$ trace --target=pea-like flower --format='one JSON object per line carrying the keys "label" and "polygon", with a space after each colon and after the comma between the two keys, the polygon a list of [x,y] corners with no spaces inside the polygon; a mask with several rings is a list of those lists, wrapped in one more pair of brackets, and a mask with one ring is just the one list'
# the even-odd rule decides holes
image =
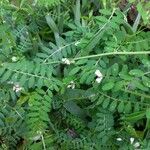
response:
{"label": "pea-like flower", "polygon": [[62,58],[62,62],[65,64],[69,65],[75,63],[75,61],[74,60],[70,60],[67,58]]}
{"label": "pea-like flower", "polygon": [[18,84],[14,84],[13,89],[13,91],[18,92],[22,90],[23,88],[19,86],[21,85]]}
{"label": "pea-like flower", "polygon": [[66,58],[62,58],[62,62],[65,64],[70,65],[71,64],[70,60]]}
{"label": "pea-like flower", "polygon": [[69,88],[74,89],[75,88],[75,84],[74,81],[71,81],[69,85],[66,87]]}
{"label": "pea-like flower", "polygon": [[122,141],[122,138],[118,138],[115,140],[119,141]]}
{"label": "pea-like flower", "polygon": [[101,70],[96,70],[95,72],[96,78],[97,76],[96,81],[97,83],[101,83],[103,76],[101,72],[99,71]]}
{"label": "pea-like flower", "polygon": [[76,46],[81,43],[78,41],[75,43],[75,47]]}
{"label": "pea-like flower", "polygon": [[12,62],[16,62],[18,59],[18,58],[14,56],[11,58]]}
{"label": "pea-like flower", "polygon": [[140,144],[139,142],[135,142],[135,140],[132,136],[130,139],[130,143],[132,144],[134,148],[139,148]]}

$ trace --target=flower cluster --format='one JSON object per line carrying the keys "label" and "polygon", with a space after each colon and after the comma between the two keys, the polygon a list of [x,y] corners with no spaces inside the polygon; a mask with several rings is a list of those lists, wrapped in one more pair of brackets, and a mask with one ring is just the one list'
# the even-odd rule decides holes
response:
{"label": "flower cluster", "polygon": [[14,56],[11,58],[12,62],[16,62],[18,59],[18,58]]}
{"label": "flower cluster", "polygon": [[23,88],[19,86],[21,85],[18,84],[14,84],[13,89],[13,91],[18,92],[22,90]]}
{"label": "flower cluster", "polygon": [[[130,139],[130,144],[134,146],[132,147],[136,148],[134,149],[137,150],[137,148],[141,147],[140,146],[140,143],[135,141],[135,140],[132,136]],[[124,139],[120,138],[115,139],[120,142],[123,141],[123,140]]]}
{"label": "flower cluster", "polygon": [[135,147],[133,148],[138,148],[140,145],[140,143],[135,141],[135,140],[132,136],[130,139],[131,146],[132,145]]}
{"label": "flower cluster", "polygon": [[71,64],[70,60],[66,58],[62,58],[62,62],[65,64],[70,65]]}
{"label": "flower cluster", "polygon": [[74,81],[71,81],[69,85],[66,87],[69,88],[74,89],[75,88],[75,84]]}
{"label": "flower cluster", "polygon": [[73,61],[71,61],[67,58],[62,58],[62,62],[67,65],[69,65],[75,62]]}

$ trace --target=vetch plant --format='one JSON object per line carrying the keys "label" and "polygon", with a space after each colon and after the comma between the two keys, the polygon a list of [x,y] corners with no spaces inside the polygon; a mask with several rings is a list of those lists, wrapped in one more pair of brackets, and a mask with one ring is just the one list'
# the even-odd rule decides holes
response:
{"label": "vetch plant", "polygon": [[1,0],[0,5],[0,90],[0,149],[17,149],[54,150],[58,149],[63,150],[95,150],[104,149],[109,150],[116,149],[149,149],[150,141],[149,143],[150,98],[149,94],[150,88],[150,34],[149,30],[141,28],[138,22],[134,27],[134,31],[125,13],[118,8],[111,9],[109,5],[113,2],[115,7],[115,1],[104,1],[102,6],[100,1],[76,0],[29,0],[11,1]]}

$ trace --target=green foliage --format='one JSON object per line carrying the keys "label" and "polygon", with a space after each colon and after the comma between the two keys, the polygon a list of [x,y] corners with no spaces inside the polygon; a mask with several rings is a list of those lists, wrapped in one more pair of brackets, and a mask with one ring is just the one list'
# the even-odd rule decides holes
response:
{"label": "green foliage", "polygon": [[[49,112],[51,111],[51,104],[52,94],[50,90],[46,91],[46,92],[40,89],[40,90],[38,89],[30,95],[26,97],[23,97],[24,100],[25,98],[28,102],[29,108],[28,113],[25,119],[26,121],[27,126],[29,131],[29,136],[34,136],[39,132],[41,132],[47,128],[49,120],[48,113]],[[22,98],[18,100],[19,105],[21,102],[22,104]]]}
{"label": "green foliage", "polygon": [[[104,149],[108,150],[125,149],[149,149],[150,127],[150,98],[149,94],[150,88],[150,62],[149,58],[150,50],[150,32],[139,27],[138,20],[132,28],[125,13],[116,8],[117,2],[112,0],[107,1],[69,0],[41,0],[35,1],[18,0],[6,1],[2,0],[0,4],[0,106],[0,149],[31,149],[35,150],[46,149],[54,150],[58,149],[63,150],[95,150]],[[111,3],[113,3],[113,9],[109,8]],[[144,3],[142,0],[136,7]]]}
{"label": "green foliage", "polygon": [[41,6],[45,6],[45,7],[58,5],[62,2],[60,1],[65,1],[63,0],[38,0],[37,3]]}

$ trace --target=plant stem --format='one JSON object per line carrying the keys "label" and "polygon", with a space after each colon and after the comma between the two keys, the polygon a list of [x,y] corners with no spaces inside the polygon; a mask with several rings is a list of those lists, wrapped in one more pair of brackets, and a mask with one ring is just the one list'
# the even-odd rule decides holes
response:
{"label": "plant stem", "polygon": [[[106,56],[117,55],[145,55],[150,54],[150,51],[140,51],[136,52],[116,52],[104,53],[93,55],[84,56],[75,58],[71,59],[73,58],[70,58],[71,61],[74,61],[84,59],[93,58]],[[53,62],[44,63],[47,64],[55,64],[63,62],[61,61],[51,61]]]}
{"label": "plant stem", "polygon": [[42,141],[43,147],[44,150],[46,150],[46,147],[43,134],[41,134]]}
{"label": "plant stem", "polygon": [[82,59],[93,58],[105,56],[116,55],[141,55],[150,54],[150,51],[140,51],[138,52],[117,52],[103,53],[95,55],[90,55],[76,58],[73,59],[74,61]]}

